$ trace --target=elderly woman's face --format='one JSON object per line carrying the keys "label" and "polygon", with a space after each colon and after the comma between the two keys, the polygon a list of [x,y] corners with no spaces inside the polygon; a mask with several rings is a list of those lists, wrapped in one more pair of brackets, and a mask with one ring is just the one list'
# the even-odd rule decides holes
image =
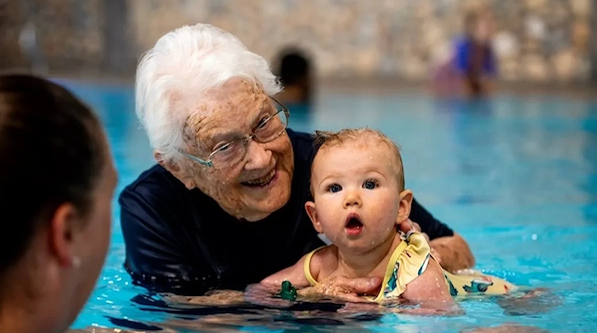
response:
{"label": "elderly woman's face", "polygon": [[[270,141],[262,143],[257,140],[249,140],[246,144],[246,153],[237,154],[239,159],[219,159],[217,164],[214,156],[214,167],[203,166],[189,158],[183,158],[178,166],[180,170],[173,173],[190,188],[197,187],[218,202],[225,211],[234,216],[249,221],[257,221],[266,217],[283,206],[289,200],[294,163],[291,143],[278,118],[270,123],[276,133],[283,132]],[[184,131],[187,147],[186,152],[207,161],[213,151],[232,141],[241,139],[253,133],[262,126],[264,120],[275,114],[277,110],[271,98],[256,84],[240,79],[231,79],[226,84],[211,91],[201,101],[201,105],[187,120]],[[230,155],[230,149],[227,153],[219,156]]]}

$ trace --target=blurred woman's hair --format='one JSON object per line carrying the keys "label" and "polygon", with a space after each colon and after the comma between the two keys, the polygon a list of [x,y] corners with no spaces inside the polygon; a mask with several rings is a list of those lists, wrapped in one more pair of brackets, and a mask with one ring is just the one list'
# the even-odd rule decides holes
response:
{"label": "blurred woman's hair", "polygon": [[47,80],[29,75],[0,75],[0,161],[0,205],[2,213],[0,239],[0,294],[5,289],[7,273],[25,254],[38,230],[49,225],[57,208],[64,203],[72,203],[80,216],[85,217],[91,209],[92,193],[100,178],[106,161],[105,145],[100,123],[91,110],[65,89]]}
{"label": "blurred woman's hair", "polygon": [[477,24],[479,20],[479,14],[477,11],[471,10],[467,12],[466,12],[464,16],[464,32],[469,35],[473,35]]}

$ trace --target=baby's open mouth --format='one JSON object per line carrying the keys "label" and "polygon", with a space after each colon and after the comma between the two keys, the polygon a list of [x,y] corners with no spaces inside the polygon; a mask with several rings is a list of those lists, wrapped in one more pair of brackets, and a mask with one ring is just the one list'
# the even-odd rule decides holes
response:
{"label": "baby's open mouth", "polygon": [[362,230],[363,226],[359,215],[355,213],[351,213],[347,216],[346,220],[345,229],[347,234],[351,236],[355,236],[360,234]]}
{"label": "baby's open mouth", "polygon": [[268,174],[263,177],[256,179],[251,180],[244,182],[241,183],[242,185],[252,187],[264,187],[270,184],[275,177],[276,175],[276,168],[273,168]]}

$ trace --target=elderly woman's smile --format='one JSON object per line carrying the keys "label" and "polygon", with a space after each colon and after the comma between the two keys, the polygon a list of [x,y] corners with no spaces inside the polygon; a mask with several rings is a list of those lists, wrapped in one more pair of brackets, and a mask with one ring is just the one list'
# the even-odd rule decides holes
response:
{"label": "elderly woman's smile", "polygon": [[269,186],[274,184],[277,178],[277,170],[274,168],[264,176],[259,178],[254,179],[242,182],[243,185],[253,188],[260,189],[268,188]]}

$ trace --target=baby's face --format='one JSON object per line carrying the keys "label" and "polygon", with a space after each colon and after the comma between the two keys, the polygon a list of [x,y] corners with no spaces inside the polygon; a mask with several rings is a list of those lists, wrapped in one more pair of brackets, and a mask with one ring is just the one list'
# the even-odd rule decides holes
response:
{"label": "baby's face", "polygon": [[366,252],[380,245],[396,234],[395,227],[400,201],[400,195],[397,177],[398,166],[396,157],[392,155],[391,151],[384,143],[364,140],[354,141],[350,140],[339,145],[322,147],[314,160],[312,180],[312,185],[315,207],[310,209],[307,203],[307,209],[316,229],[326,235],[337,247],[359,252]]}

